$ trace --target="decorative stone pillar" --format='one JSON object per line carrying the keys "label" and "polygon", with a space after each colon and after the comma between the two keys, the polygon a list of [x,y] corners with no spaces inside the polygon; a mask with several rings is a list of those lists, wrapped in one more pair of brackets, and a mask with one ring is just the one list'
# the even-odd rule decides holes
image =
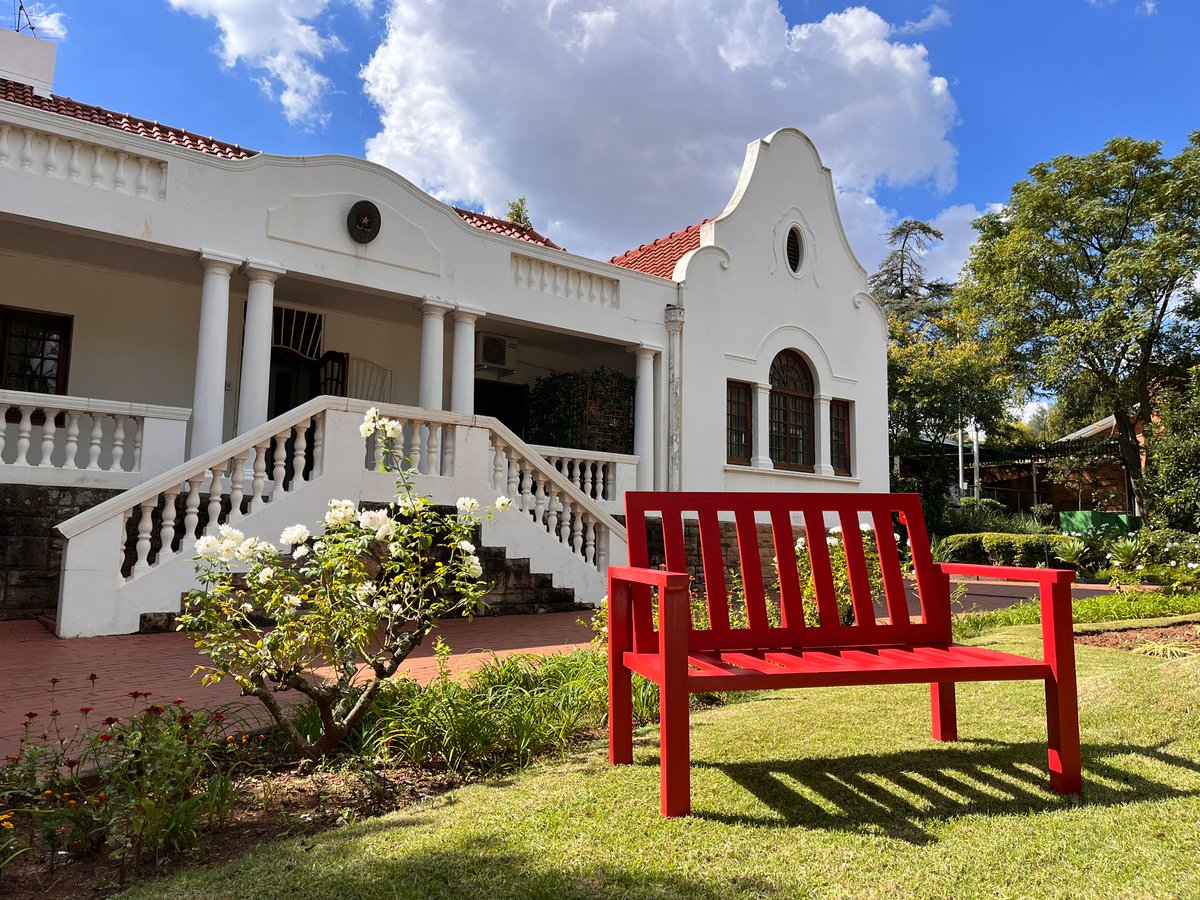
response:
{"label": "decorative stone pillar", "polygon": [[667,387],[665,355],[661,352],[655,355],[654,364],[655,393],[654,416],[656,430],[655,439],[654,490],[666,490],[666,468],[667,452],[666,429],[666,403]]}
{"label": "decorative stone pillar", "polygon": [[652,490],[654,486],[655,438],[654,395],[655,391],[654,370],[655,357],[661,349],[644,344],[634,350],[636,357],[636,381],[634,415],[634,452],[639,458],[636,483],[638,490]]}
{"label": "decorative stone pillar", "polygon": [[444,317],[453,307],[453,303],[434,297],[426,297],[420,307],[423,314],[419,371],[418,405],[424,409],[443,410],[444,383]]}
{"label": "decorative stone pillar", "polygon": [[475,324],[477,319],[485,314],[483,310],[477,307],[459,304],[453,314],[454,323],[451,372],[451,398],[450,407],[452,412],[470,415],[474,413],[475,345]]}
{"label": "decorative stone pillar", "polygon": [[210,250],[201,250],[199,261],[203,269],[197,350],[195,370],[189,458],[194,458],[222,444],[228,330],[230,278],[233,272],[242,262],[241,258]]}
{"label": "decorative stone pillar", "polygon": [[831,397],[823,394],[817,394],[815,399],[814,441],[815,447],[815,475],[834,476],[835,472],[831,460]]}
{"label": "decorative stone pillar", "polygon": [[770,455],[770,384],[760,384],[753,385],[753,429],[751,466],[764,469],[773,469],[773,462]]}
{"label": "decorative stone pillar", "polygon": [[664,320],[668,335],[667,447],[667,488],[672,491],[682,490],[682,443],[681,439],[682,413],[682,333],[684,322],[684,307],[675,305],[667,305]]}
{"label": "decorative stone pillar", "polygon": [[243,269],[249,280],[244,328],[237,422],[237,433],[241,435],[266,422],[268,410],[268,396],[273,325],[273,303],[275,282],[286,270],[272,264],[251,259]]}

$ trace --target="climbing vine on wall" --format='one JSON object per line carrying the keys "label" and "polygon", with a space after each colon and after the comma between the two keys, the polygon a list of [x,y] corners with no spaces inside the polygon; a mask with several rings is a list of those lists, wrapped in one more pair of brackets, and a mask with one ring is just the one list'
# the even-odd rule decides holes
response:
{"label": "climbing vine on wall", "polygon": [[533,443],[603,452],[633,453],[633,414],[635,379],[609,367],[602,367],[589,373],[555,373],[537,379],[530,396],[530,438]]}

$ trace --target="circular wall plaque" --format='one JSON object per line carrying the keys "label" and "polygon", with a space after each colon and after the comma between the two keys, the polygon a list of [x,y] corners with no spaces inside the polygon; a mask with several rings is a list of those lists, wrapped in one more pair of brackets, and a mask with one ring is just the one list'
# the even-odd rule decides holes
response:
{"label": "circular wall plaque", "polygon": [[370,242],[378,236],[381,226],[381,215],[379,209],[373,202],[366,200],[360,200],[353,204],[347,216],[347,226],[349,234],[355,242],[366,244]]}

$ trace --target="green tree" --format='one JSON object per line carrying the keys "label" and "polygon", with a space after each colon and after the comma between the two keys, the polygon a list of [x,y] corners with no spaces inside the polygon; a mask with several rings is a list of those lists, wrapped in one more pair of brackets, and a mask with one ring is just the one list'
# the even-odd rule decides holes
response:
{"label": "green tree", "polygon": [[526,197],[522,196],[517,199],[509,202],[506,215],[506,219],[512,223],[532,229],[533,225],[528,213]]}
{"label": "green tree", "polygon": [[889,325],[888,371],[890,444],[892,453],[909,459],[915,471],[916,484],[896,484],[898,488],[915,488],[921,493],[932,528],[937,528],[946,499],[946,487],[951,479],[949,456],[942,445],[945,436],[972,421],[985,430],[996,430],[1008,417],[1009,384],[998,358],[953,316],[950,302],[952,286],[941,280],[929,280],[921,257],[942,235],[934,226],[911,218],[898,224],[887,236],[891,250],[869,282],[874,294],[887,314]]}
{"label": "green tree", "polygon": [[1144,471],[1153,464],[1137,440],[1135,417],[1151,412],[1154,395],[1196,348],[1194,278],[1200,263],[1200,132],[1195,132],[1178,156],[1164,157],[1160,142],[1114,137],[1098,152],[1082,156],[1064,155],[1030,169],[1030,178],[1015,185],[1005,208],[974,222],[980,235],[972,250],[955,298],[957,311],[975,327],[979,336],[1002,352],[1026,388],[1058,393],[1081,391],[1115,419],[1122,458],[1131,475],[1137,500],[1145,502]]}
{"label": "green tree", "polygon": [[1146,479],[1150,516],[1161,526],[1200,532],[1200,366],[1192,369],[1189,382],[1184,390],[1166,399],[1161,405],[1161,420],[1148,439],[1154,463]]}

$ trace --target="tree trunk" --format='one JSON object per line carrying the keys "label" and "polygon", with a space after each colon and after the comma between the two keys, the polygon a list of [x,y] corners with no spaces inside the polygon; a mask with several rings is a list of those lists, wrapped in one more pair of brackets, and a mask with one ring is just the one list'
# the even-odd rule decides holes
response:
{"label": "tree trunk", "polygon": [[1138,441],[1134,422],[1125,410],[1116,410],[1114,414],[1116,432],[1120,457],[1131,484],[1135,502],[1135,510],[1143,514],[1146,507],[1143,491],[1143,463],[1142,448]]}

